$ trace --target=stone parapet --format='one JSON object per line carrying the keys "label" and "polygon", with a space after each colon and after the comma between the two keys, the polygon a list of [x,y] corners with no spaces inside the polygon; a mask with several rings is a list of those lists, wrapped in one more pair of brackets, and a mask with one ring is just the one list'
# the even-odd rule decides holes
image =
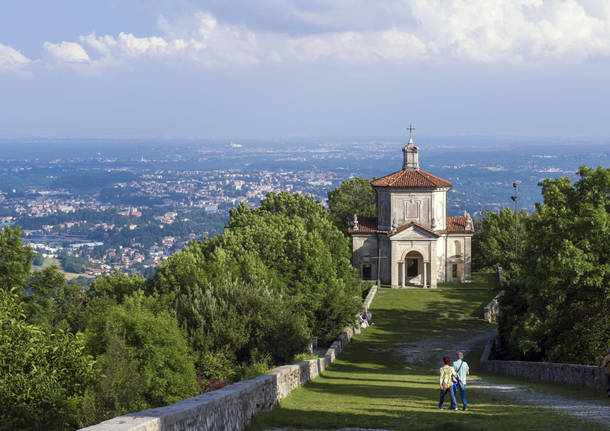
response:
{"label": "stone parapet", "polygon": [[[322,374],[325,369],[332,364],[337,356],[351,340],[354,334],[360,333],[360,327],[347,327],[331,345],[322,358],[317,358],[290,365],[281,366],[271,370],[269,374],[230,385],[218,390],[196,396],[171,405],[129,414],[114,418],[93,426],[81,429],[81,431],[187,431],[196,430],[207,431],[242,431],[256,413],[269,410],[281,400],[290,394],[293,389],[303,386],[306,382]],[[364,310],[368,309],[378,288],[374,286],[369,293],[364,303]]]}
{"label": "stone parapet", "polygon": [[480,365],[485,372],[503,374],[523,378],[536,381],[579,385],[601,390],[605,390],[605,379],[604,370],[596,366],[543,362],[517,361],[493,360],[489,359],[493,350],[495,342],[495,337],[487,342],[481,358]]}
{"label": "stone parapet", "polygon": [[505,291],[501,290],[484,308],[484,320],[490,323],[494,322],[498,316],[500,312],[499,299],[504,295]]}

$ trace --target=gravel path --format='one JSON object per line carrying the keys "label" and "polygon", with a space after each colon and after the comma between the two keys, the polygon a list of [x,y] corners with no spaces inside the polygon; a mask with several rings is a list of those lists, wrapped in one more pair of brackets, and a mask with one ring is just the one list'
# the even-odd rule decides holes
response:
{"label": "gravel path", "polygon": [[583,419],[605,425],[610,428],[610,407],[590,401],[584,401],[532,390],[523,385],[513,384],[498,384],[477,380],[472,382],[467,386],[470,388],[492,391],[496,394],[504,396],[508,398],[517,399],[519,403],[528,404],[551,408],[578,418]]}
{"label": "gravel path", "polygon": [[[480,380],[469,380],[468,388],[490,391],[508,398],[514,399],[523,404],[528,404],[555,409],[571,416],[605,425],[610,429],[610,407],[591,401],[584,401],[532,390],[525,385],[513,384],[498,384]],[[471,349],[478,344],[496,335],[496,328],[489,328],[482,331],[471,333],[466,336],[449,339],[423,339],[413,343],[405,343],[398,350],[405,358],[405,362],[410,363],[421,361],[428,361],[432,363],[440,362],[440,357],[447,354],[453,358],[456,351],[460,350],[464,352],[466,357]]]}

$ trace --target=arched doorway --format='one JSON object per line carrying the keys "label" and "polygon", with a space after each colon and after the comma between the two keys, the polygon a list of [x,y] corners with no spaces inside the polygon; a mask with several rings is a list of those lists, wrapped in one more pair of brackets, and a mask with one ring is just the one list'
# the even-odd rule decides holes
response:
{"label": "arched doorway", "polygon": [[404,287],[426,287],[429,279],[428,266],[424,260],[422,254],[416,251],[410,251],[404,255],[403,259],[399,264],[399,284]]}

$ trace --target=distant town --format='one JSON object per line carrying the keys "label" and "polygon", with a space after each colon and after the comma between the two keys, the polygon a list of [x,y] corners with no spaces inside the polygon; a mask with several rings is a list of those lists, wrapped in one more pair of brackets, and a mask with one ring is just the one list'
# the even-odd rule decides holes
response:
{"label": "distant town", "polygon": [[[156,265],[193,240],[203,240],[223,231],[230,209],[242,203],[254,208],[267,193],[285,191],[312,196],[325,206],[327,191],[336,187],[345,179],[356,176],[371,177],[400,169],[401,160],[395,159],[402,142],[387,140],[364,142],[250,142],[133,144],[89,142],[50,143],[46,142],[0,143],[4,150],[0,158],[0,225],[21,226],[24,240],[36,253],[35,266],[41,268],[55,264],[71,279],[80,277],[82,281],[115,271],[151,275]],[[608,166],[610,159],[607,147],[591,144],[594,151],[560,146],[551,152],[547,145],[543,153],[520,142],[518,151],[508,143],[492,152],[486,151],[484,143],[447,147],[434,140],[428,144],[422,138],[420,160],[423,169],[452,181],[450,216],[468,210],[475,218],[485,211],[513,205],[509,198],[514,180],[520,181],[520,209],[532,209],[539,195],[538,182],[546,177],[573,176],[580,165]]]}

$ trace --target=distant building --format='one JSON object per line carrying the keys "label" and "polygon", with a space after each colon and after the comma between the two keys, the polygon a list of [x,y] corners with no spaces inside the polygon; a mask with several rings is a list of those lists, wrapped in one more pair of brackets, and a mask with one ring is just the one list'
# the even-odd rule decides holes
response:
{"label": "distant building", "polygon": [[375,280],[379,277],[382,284],[387,284],[393,287],[404,287],[411,286],[435,288],[438,282],[468,282],[471,278],[471,239],[474,231],[471,216],[465,212],[462,217],[446,217],[447,202],[446,193],[453,186],[449,182],[419,169],[418,150],[411,138],[403,150],[403,169],[370,182],[377,194],[377,217],[354,217],[349,228],[353,244],[353,264],[359,269],[362,280]]}

